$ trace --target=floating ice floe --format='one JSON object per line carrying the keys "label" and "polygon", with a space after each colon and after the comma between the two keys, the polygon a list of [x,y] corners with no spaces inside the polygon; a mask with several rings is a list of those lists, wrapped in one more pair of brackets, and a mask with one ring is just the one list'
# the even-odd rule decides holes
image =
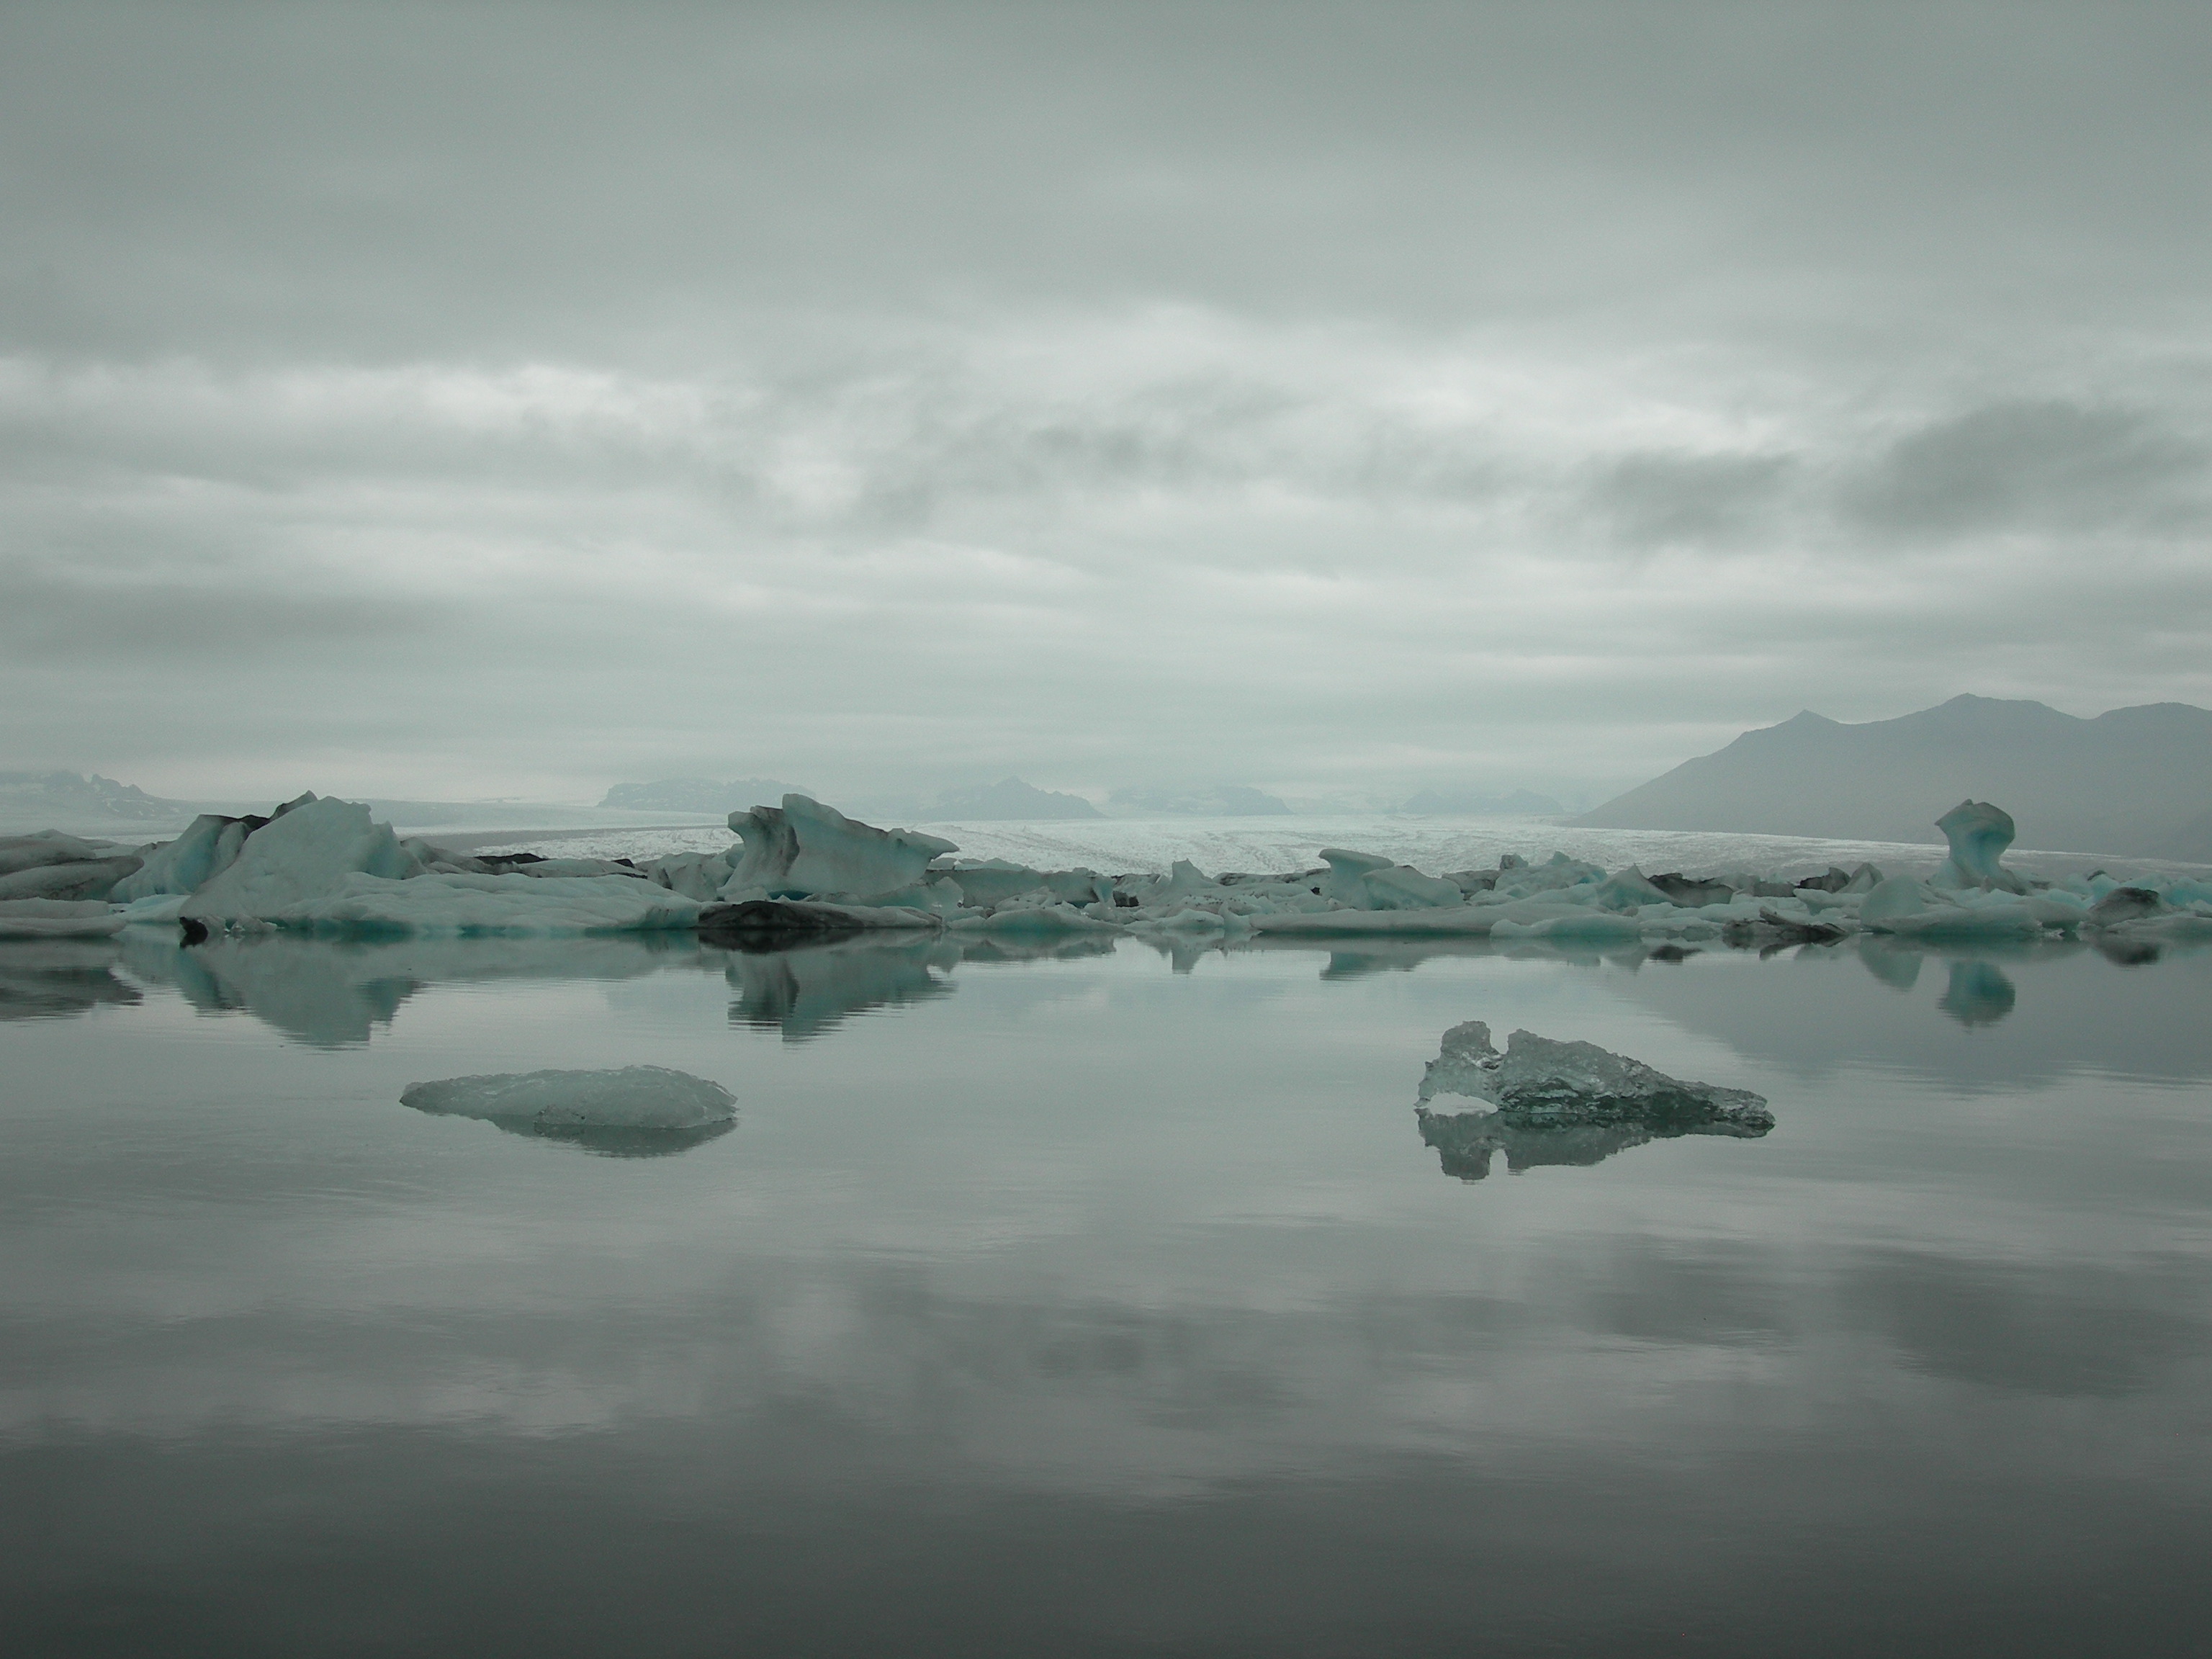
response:
{"label": "floating ice floe", "polygon": [[[1444,1171],[1470,1181],[1486,1176],[1492,1154],[1503,1151],[1513,1172],[1538,1164],[1588,1164],[1654,1139],[1693,1134],[1757,1138],[1774,1127],[1765,1098],[1749,1091],[1675,1079],[1640,1062],[1583,1042],[1547,1039],[1525,1030],[1514,1031],[1503,1054],[1493,1047],[1486,1024],[1470,1020],[1447,1031],[1423,1079],[1415,1114],[1425,1143],[1438,1150]],[[1442,1094],[1483,1101],[1492,1110],[1455,1114],[1435,1112],[1430,1103]]]}
{"label": "floating ice floe", "polygon": [[514,1133],[560,1139],[610,1152],[645,1152],[675,1151],[726,1130],[734,1116],[735,1097],[716,1083],[672,1068],[645,1065],[605,1070],[559,1070],[468,1076],[413,1085],[402,1092],[401,1103],[428,1114],[478,1118]]}
{"label": "floating ice floe", "polygon": [[1523,1030],[1512,1032],[1502,1054],[1492,1045],[1487,1024],[1470,1020],[1445,1032],[1438,1058],[1428,1065],[1419,1094],[1424,1104],[1443,1092],[1480,1099],[1518,1120],[1560,1124],[1600,1124],[1628,1121],[1718,1127],[1714,1133],[1758,1134],[1773,1127],[1765,1097],[1743,1091],[1680,1079],[1586,1042],[1547,1039]]}

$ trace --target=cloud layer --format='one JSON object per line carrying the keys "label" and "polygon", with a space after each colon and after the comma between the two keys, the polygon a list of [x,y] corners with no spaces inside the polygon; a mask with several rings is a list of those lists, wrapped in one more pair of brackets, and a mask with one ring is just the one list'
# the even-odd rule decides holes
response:
{"label": "cloud layer", "polygon": [[1232,778],[1307,796],[1387,796],[1431,781],[1592,789],[1631,782],[1800,707],[1875,719],[1969,690],[2069,707],[2212,697],[2212,354],[2198,283],[2212,185],[2190,161],[2208,124],[2172,54],[2209,33],[2197,13],[1942,10],[1838,18],[1743,9],[1353,10],[667,9],[628,23],[556,7],[385,14],[149,11],[127,30],[22,9],[0,39],[10,254],[0,263],[0,630],[9,764],[94,767],[176,793],[246,788],[592,795],[620,776],[797,771],[835,790],[914,787],[1013,771],[1056,788]]}

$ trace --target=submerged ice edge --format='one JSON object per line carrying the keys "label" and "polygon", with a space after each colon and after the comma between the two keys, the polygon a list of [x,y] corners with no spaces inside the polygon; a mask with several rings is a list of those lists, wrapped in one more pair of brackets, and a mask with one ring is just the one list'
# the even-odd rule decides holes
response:
{"label": "submerged ice edge", "polygon": [[1968,799],[1936,821],[1949,839],[1950,854],[1930,875],[1887,874],[1869,862],[1795,881],[1747,871],[1700,877],[1603,866],[1558,852],[1540,864],[1504,854],[1495,867],[1427,872],[1381,854],[1327,846],[1316,867],[1284,872],[1207,874],[1185,859],[1163,874],[1038,868],[1006,860],[963,858],[952,841],[911,830],[878,829],[796,793],[730,817],[737,845],[645,861],[457,853],[422,840],[402,841],[362,805],[307,794],[261,818],[204,817],[176,840],[129,851],[52,833],[0,840],[0,932],[18,936],[100,935],[130,926],[180,924],[187,935],[277,929],[348,936],[562,936],[685,930],[750,939],[920,929],[1029,941],[1130,933],[1181,938],[1483,937],[1504,940],[1825,942],[1863,933],[1930,939],[2001,941],[2085,932],[2144,942],[2212,935],[2212,877],[2167,872],[2123,880],[2100,869],[2050,881],[2004,866],[2016,826],[2000,807]]}

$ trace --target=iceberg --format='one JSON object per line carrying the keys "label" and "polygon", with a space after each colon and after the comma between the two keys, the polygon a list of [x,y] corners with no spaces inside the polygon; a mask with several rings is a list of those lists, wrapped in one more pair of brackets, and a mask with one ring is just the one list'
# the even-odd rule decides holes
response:
{"label": "iceberg", "polygon": [[0,878],[40,867],[107,858],[118,851],[112,843],[90,842],[51,830],[27,835],[0,836]]}
{"label": "iceberg", "polygon": [[[696,902],[635,877],[581,877],[541,878],[520,875],[425,874],[405,880],[352,872],[339,877],[324,890],[294,902],[265,908],[253,924],[358,936],[445,935],[516,938],[685,929],[696,927],[702,907]],[[206,927],[187,904],[182,919]]]}
{"label": "iceberg", "polygon": [[1936,887],[1955,890],[1972,887],[2018,893],[2027,890],[2027,879],[2002,867],[1999,860],[2015,838],[2016,828],[2011,815],[1992,805],[1967,799],[1935,822],[1946,836],[1949,855],[1931,881]]}
{"label": "iceberg", "polygon": [[1380,856],[1341,848],[1323,848],[1320,854],[1328,868],[1320,884],[1322,896],[1353,909],[1386,911],[1462,906],[1466,902],[1466,894],[1455,881],[1430,876]]}
{"label": "iceberg", "polygon": [[[1757,1138],[1772,1127],[1774,1118],[1762,1096],[1677,1079],[1588,1042],[1547,1039],[1516,1030],[1502,1055],[1492,1045],[1486,1023],[1471,1020],[1448,1030],[1421,1082],[1415,1116],[1424,1144],[1437,1151],[1443,1172],[1469,1182],[1486,1177],[1493,1154],[1503,1152],[1513,1174],[1541,1165],[1586,1166],[1652,1139],[1693,1134]],[[1480,1100],[1493,1109],[1468,1113],[1437,1113],[1429,1103],[1442,1094]]]}
{"label": "iceberg", "polygon": [[682,1150],[732,1127],[735,1097],[716,1083],[672,1068],[643,1065],[605,1070],[550,1070],[525,1073],[475,1075],[411,1085],[400,1095],[401,1103],[426,1114],[478,1118],[514,1133],[569,1140],[595,1150],[636,1154]]}
{"label": "iceberg", "polygon": [[1445,1032],[1437,1060],[1429,1063],[1419,1096],[1424,1104],[1439,1093],[1453,1093],[1491,1103],[1510,1119],[1538,1124],[1595,1125],[1630,1122],[1698,1127],[1707,1133],[1763,1134],[1775,1121],[1764,1097],[1752,1092],[1673,1078],[1643,1063],[1584,1042],[1547,1039],[1523,1030],[1513,1032],[1502,1055],[1492,1045],[1486,1024],[1470,1020]]}
{"label": "iceberg", "polygon": [[[700,902],[648,880],[633,867],[596,860],[575,860],[578,874],[544,870],[549,860],[532,860],[531,874],[476,872],[482,862],[442,856],[425,862],[426,844],[402,844],[388,823],[374,822],[366,805],[307,794],[264,821],[204,818],[148,861],[150,892],[133,896],[125,919],[132,923],[179,920],[188,938],[204,938],[210,930],[251,931],[281,928],[357,936],[437,935],[525,937],[690,927],[697,917]],[[209,871],[181,899],[173,896]]]}
{"label": "iceberg", "polygon": [[112,902],[127,903],[159,896],[192,894],[234,863],[255,823],[241,818],[208,814],[198,816],[179,838],[155,848],[148,854],[143,867],[118,884],[109,896]]}
{"label": "iceberg", "polygon": [[0,902],[43,899],[52,901],[105,901],[118,883],[141,868],[142,861],[137,855],[125,854],[40,864],[0,876]]}
{"label": "iceberg", "polygon": [[365,875],[396,881],[415,873],[418,866],[398,842],[389,824],[373,823],[368,805],[309,796],[246,836],[232,862],[195,891],[180,912],[181,919],[203,925],[271,924],[295,917],[325,896],[349,876]]}
{"label": "iceberg", "polygon": [[[1536,864],[1507,854],[1496,866],[1433,875],[1376,854],[1330,846],[1316,869],[1211,875],[1182,858],[1163,874],[1040,868],[1012,859],[962,859],[952,842],[912,830],[878,829],[799,793],[729,817],[738,842],[718,853],[684,852],[641,864],[610,856],[467,855],[420,840],[402,842],[364,805],[307,793],[264,817],[204,815],[174,841],[133,850],[56,834],[0,838],[0,904],[16,898],[108,902],[134,927],[181,921],[186,935],[279,928],[368,936],[556,936],[689,928],[735,940],[944,929],[1017,940],[1163,935],[1177,952],[1208,942],[1361,937],[1552,942],[1567,948],[1715,939],[1731,946],[1827,945],[1861,931],[1929,939],[1996,940],[2058,933],[2191,937],[2212,929],[2212,884],[2171,876],[2118,881],[2102,871],[2054,884],[2004,869],[2014,822],[2000,807],[1969,799],[1942,817],[1951,854],[1933,878],[1837,867],[1796,881],[1762,875],[1647,875],[1633,862],[1612,872],[1559,851]],[[112,931],[93,914],[16,912],[25,932]]]}
{"label": "iceberg", "polygon": [[2173,909],[2156,890],[2138,886],[2115,887],[2096,901],[2087,912],[2087,921],[2101,928],[2172,914]]}
{"label": "iceberg", "polygon": [[1044,889],[1047,881],[1039,870],[1003,860],[953,860],[939,859],[929,866],[930,872],[955,884],[963,905],[981,908],[997,904],[1017,896]]}
{"label": "iceberg", "polygon": [[957,851],[955,843],[913,830],[880,829],[863,823],[804,795],[789,793],[780,808],[763,806],[730,815],[730,826],[740,837],[744,848],[720,896],[730,902],[751,898],[785,899],[839,898],[863,904],[926,884],[931,861]]}
{"label": "iceberg", "polygon": [[1960,893],[1946,891],[1907,875],[1889,877],[1864,895],[1857,912],[1857,921],[1869,931],[1931,939],[1970,940],[2039,936],[2045,927],[2045,909],[2003,890],[1993,890],[1979,902],[1968,902]]}
{"label": "iceberg", "polygon": [[0,899],[0,939],[64,938],[92,938],[109,936],[120,932],[129,920],[125,914],[102,901],[71,901],[34,898]]}
{"label": "iceberg", "polygon": [[730,878],[733,866],[727,852],[718,854],[678,854],[657,860],[648,866],[646,872],[655,884],[702,903],[716,900]]}
{"label": "iceberg", "polygon": [[[1122,932],[1119,925],[1090,916],[1073,906],[1060,903],[1000,908],[986,916],[960,917],[949,925],[954,931],[981,933],[995,937],[1021,939],[1048,939],[1060,935]],[[1194,913],[1206,917],[1212,928],[1218,931],[1224,924],[1218,915],[1188,907],[1162,920],[1164,925],[1172,925],[1176,916]]]}

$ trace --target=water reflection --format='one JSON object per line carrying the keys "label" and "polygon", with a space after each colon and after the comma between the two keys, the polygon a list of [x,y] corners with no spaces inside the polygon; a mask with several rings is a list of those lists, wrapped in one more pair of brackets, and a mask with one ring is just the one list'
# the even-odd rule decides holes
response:
{"label": "water reflection", "polygon": [[[1903,993],[1856,948],[1663,960],[1471,946],[1376,950],[1363,973],[1323,980],[1335,955],[1236,956],[1178,980],[1149,951],[1029,969],[1029,950],[823,947],[756,958],[633,941],[335,945],[278,939],[156,954],[143,975],[103,946],[11,960],[35,978],[79,964],[249,1013],[224,1042],[179,1018],[101,1017],[10,1029],[0,1218],[0,1589],[22,1652],[168,1652],[185,1628],[210,1653],[322,1651],[409,1638],[434,1651],[1011,1654],[1540,1652],[1758,1654],[2192,1652],[2201,1646],[2208,1455],[2201,1402],[2211,1330],[2203,1094],[2125,1076],[2207,1076],[2208,952],[2126,973],[2087,951],[1878,958],[1917,971]],[[1790,1086],[1786,1134],[1624,1158],[1640,1127],[1531,1133],[1468,1114],[1404,1131],[1404,1089],[1443,1024],[1472,1012],[1580,1034],[1697,1076],[1724,1042]],[[390,1103],[406,1079],[482,1066],[488,1031],[582,1064],[630,1053],[731,1077],[749,1133],[676,1158],[577,1158],[454,1125],[445,1133]],[[763,1029],[851,1034],[872,1008],[910,1012],[866,1040],[777,1045],[723,1017],[769,969]],[[2015,1015],[1966,1030],[1941,1000],[1984,967],[2014,987]],[[1480,1180],[1505,1166],[1582,1171],[1456,1194],[1433,1172]],[[505,980],[450,1012],[425,987]],[[635,981],[605,997],[562,994],[581,975]]]}
{"label": "water reflection", "polygon": [[734,1119],[683,1128],[644,1128],[598,1125],[546,1124],[524,1119],[482,1116],[477,1119],[508,1134],[544,1142],[550,1146],[606,1157],[627,1158],[665,1158],[687,1152],[728,1135],[738,1127]]}
{"label": "water reflection", "polygon": [[853,1014],[903,1006],[952,994],[950,971],[961,959],[960,946],[939,936],[840,939],[780,950],[736,951],[728,957],[724,974],[738,995],[730,1010],[730,1021],[759,1029],[777,1029],[787,1042],[805,1042],[835,1030]]}
{"label": "water reflection", "polygon": [[0,941],[0,1021],[60,1018],[85,1014],[102,1006],[129,1006],[143,1000],[141,990],[115,975],[121,951],[112,940]]}
{"label": "water reflection", "polygon": [[[1622,976],[1620,992],[1685,1028],[1725,1042],[1743,1056],[1807,1077],[1825,1076],[1851,1062],[1911,1070],[1958,1090],[2042,1088],[2087,1069],[2176,1080],[2212,1079],[2212,1030],[2199,1012],[2212,997],[2212,951],[2170,950],[2154,972],[2121,971],[2079,941],[2054,939],[2004,949],[1978,944],[1970,954],[1887,941],[1858,940],[1842,947],[1810,947],[1764,967],[1723,954],[1663,975]],[[2093,1045],[2080,1038],[2086,1028],[2100,1034]]]}
{"label": "water reflection", "polygon": [[[1770,960],[1723,946],[1592,949],[1528,941],[1386,939],[1348,948],[1264,938],[1252,941],[1145,939],[1182,976],[1206,956],[1292,955],[1315,963],[1316,978],[1356,996],[1379,976],[1409,974],[1431,962],[1546,963],[1601,971],[1617,993],[1752,1056],[1821,1072],[1844,1053],[1993,1084],[2063,1074],[2086,1063],[2055,1036],[2056,999],[2093,1004],[2131,1039],[2126,1048],[2145,1075],[2212,1077],[2212,1032],[2195,1010],[2212,988],[2212,950],[2169,948],[2153,973],[2118,972],[2102,953],[2073,939],[1952,949],[1876,938],[1792,947]],[[344,942],[271,934],[186,945],[139,929],[116,941],[33,941],[0,946],[0,1020],[62,1018],[140,1000],[143,987],[165,987],[205,1013],[245,1013],[305,1046],[337,1049],[366,1044],[430,986],[450,983],[635,980],[662,972],[720,974],[731,988],[729,1022],[801,1043],[831,1036],[858,1017],[944,1002],[960,969],[1109,957],[1130,941],[1090,933],[1059,942],[1011,942],[955,936],[855,938],[770,951],[726,950],[677,934],[550,939],[415,939]],[[1940,1053],[1942,1030],[1993,1037],[1966,1060]],[[1809,1003],[1795,975],[1820,974],[1820,994]],[[1932,997],[1923,969],[1931,961],[1944,970]],[[2036,1018],[2012,1018],[2025,1005]]]}
{"label": "water reflection", "polygon": [[2161,946],[2153,940],[2129,939],[2100,933],[2095,941],[2095,948],[2105,958],[2118,966],[2130,967],[2148,965],[2160,961]]}
{"label": "water reflection", "polygon": [[1856,942],[1855,950],[1860,962],[1876,980],[1895,990],[1910,992],[1917,984],[1927,948],[1888,936],[1865,934]]}
{"label": "water reflection", "polygon": [[331,941],[281,934],[220,936],[185,946],[167,935],[137,930],[125,935],[124,961],[133,975],[175,988],[192,1006],[209,1013],[246,1012],[305,1046],[335,1048],[366,1044],[376,1028],[389,1028],[404,1002],[433,983],[517,980],[630,978],[698,959],[700,947],[691,939],[651,936],[550,939],[416,939],[382,941]]}
{"label": "water reflection", "polygon": [[1488,1176],[1493,1154],[1504,1153],[1509,1172],[1516,1175],[1539,1166],[1590,1167],[1622,1151],[1652,1141],[1688,1134],[1722,1134],[1741,1138],[1747,1132],[1722,1126],[1658,1127],[1625,1125],[1540,1127],[1510,1121],[1499,1113],[1438,1114],[1417,1107],[1417,1121],[1423,1142],[1437,1152],[1442,1172],[1468,1183]]}
{"label": "water reflection", "polygon": [[1969,1028],[1995,1024],[2012,1012],[2018,994],[2013,981],[1995,963],[1978,959],[1958,959],[1949,963],[1949,982],[1937,1006],[1960,1024]]}

